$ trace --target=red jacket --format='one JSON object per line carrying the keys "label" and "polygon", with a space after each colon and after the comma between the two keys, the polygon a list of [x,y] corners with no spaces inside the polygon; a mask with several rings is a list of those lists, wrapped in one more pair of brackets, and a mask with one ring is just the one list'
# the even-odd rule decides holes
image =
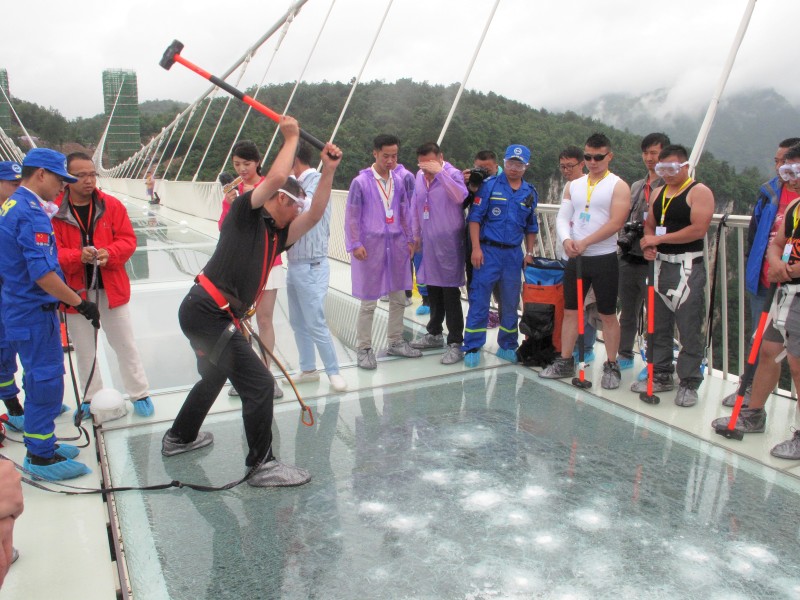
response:
{"label": "red jacket", "polygon": [[[119,200],[99,190],[95,190],[93,197],[95,204],[93,245],[97,248],[105,248],[109,254],[108,262],[101,270],[103,285],[107,295],[110,310],[130,301],[130,282],[124,265],[136,250],[137,242],[127,211]],[[82,242],[82,237],[78,224],[69,208],[69,203],[64,201],[70,193],[68,189],[54,201],[60,206],[52,221],[58,252],[58,260],[69,286],[77,291],[82,298],[86,298],[86,289],[90,283],[86,281],[86,265],[80,261]],[[68,312],[75,312],[73,308]]]}

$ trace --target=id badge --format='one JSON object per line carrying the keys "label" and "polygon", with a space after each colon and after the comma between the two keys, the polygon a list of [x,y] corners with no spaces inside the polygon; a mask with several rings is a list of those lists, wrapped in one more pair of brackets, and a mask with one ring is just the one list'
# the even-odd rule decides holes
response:
{"label": "id badge", "polygon": [[579,215],[579,219],[583,221],[588,223],[590,220],[591,215],[587,212],[581,212]]}
{"label": "id badge", "polygon": [[657,226],[655,229],[655,235],[658,236],[662,236],[666,234],[668,229],[664,226]]}
{"label": "id badge", "polygon": [[784,248],[783,253],[781,259],[783,262],[788,263],[790,258],[793,246],[792,244],[788,243],[784,246]]}
{"label": "id badge", "polygon": [[387,216],[386,219],[386,223],[389,224],[393,224],[394,222],[394,217],[392,216]]}
{"label": "id badge", "polygon": [[429,212],[427,208],[427,206],[423,211],[423,220],[429,220]]}

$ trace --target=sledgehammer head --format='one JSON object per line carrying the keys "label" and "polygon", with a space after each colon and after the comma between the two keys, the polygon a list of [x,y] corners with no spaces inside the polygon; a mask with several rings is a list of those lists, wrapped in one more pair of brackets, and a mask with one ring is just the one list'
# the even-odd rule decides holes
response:
{"label": "sledgehammer head", "polygon": [[734,429],[732,430],[727,427],[729,426],[719,426],[715,428],[715,432],[720,435],[729,439],[732,439],[740,441],[743,440],[744,435],[741,431]]}
{"label": "sledgehammer head", "polygon": [[166,50],[163,55],[159,63],[159,65],[168,71],[175,62],[175,57],[180,54],[184,46],[180,41],[174,40]]}

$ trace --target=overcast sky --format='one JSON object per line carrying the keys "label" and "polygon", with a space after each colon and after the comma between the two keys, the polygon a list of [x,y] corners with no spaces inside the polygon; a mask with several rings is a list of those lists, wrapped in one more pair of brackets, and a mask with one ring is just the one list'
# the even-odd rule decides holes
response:
{"label": "overcast sky", "polygon": [[[467,84],[468,88],[498,93],[533,106],[555,111],[576,107],[604,93],[641,93],[665,86],[674,104],[696,109],[709,103],[748,0],[673,0],[654,2],[636,0],[502,0]],[[12,96],[57,109],[68,118],[92,116],[103,111],[101,72],[107,68],[129,68],[137,71],[140,100],[162,99],[193,100],[210,84],[178,64],[166,72],[157,63],[173,38],[186,44],[182,56],[215,74],[221,74],[293,4],[287,0],[238,0],[230,3],[208,0],[85,0],[76,4],[46,0],[38,2],[3,2],[4,31],[0,39],[0,68],[7,68]],[[461,82],[495,0],[395,0],[361,80],[393,81],[402,77],[442,84]],[[725,93],[770,86],[800,106],[800,74],[796,65],[800,3],[796,0],[759,0]],[[304,81],[349,81],[359,71],[389,0],[337,0],[305,74]],[[238,87],[245,88],[262,80],[270,58],[275,57],[265,79],[268,84],[297,79],[331,5],[331,0],[308,0],[275,53],[276,34],[256,55]],[[227,80],[235,84],[236,73]]]}

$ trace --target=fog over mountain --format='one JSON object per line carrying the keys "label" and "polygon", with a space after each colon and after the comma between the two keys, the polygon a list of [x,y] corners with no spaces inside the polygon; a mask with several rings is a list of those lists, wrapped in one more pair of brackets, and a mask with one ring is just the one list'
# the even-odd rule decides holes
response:
{"label": "fog over mountain", "polygon": [[[722,98],[705,149],[740,170],[749,167],[756,167],[766,175],[772,172],[774,153],[778,143],[788,137],[800,137],[800,107],[793,105],[784,97],[772,89],[759,89]],[[622,129],[641,135],[654,131],[664,131],[676,142],[692,147],[708,106],[683,110],[676,105],[667,89],[659,89],[638,96],[619,94],[604,95],[582,105],[576,112]]]}

